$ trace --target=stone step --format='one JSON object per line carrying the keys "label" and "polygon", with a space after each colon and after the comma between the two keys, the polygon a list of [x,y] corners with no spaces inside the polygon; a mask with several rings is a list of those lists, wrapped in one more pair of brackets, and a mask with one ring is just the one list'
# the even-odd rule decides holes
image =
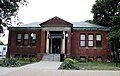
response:
{"label": "stone step", "polygon": [[44,54],[43,59],[42,57],[42,61],[60,61],[60,54]]}

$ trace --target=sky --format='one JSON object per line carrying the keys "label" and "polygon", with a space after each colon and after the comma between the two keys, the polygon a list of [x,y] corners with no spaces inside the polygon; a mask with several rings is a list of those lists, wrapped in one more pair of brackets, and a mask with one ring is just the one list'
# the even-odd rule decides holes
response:
{"label": "sky", "polygon": [[[19,18],[19,21],[24,23],[25,24],[35,22],[43,22],[56,16],[61,18],[69,22],[76,22],[81,21],[92,20],[93,18],[93,14],[91,12],[92,7],[95,2],[95,0],[30,0],[29,4],[26,6],[22,7],[21,6],[18,14]],[[5,31],[6,33],[4,37],[0,37],[0,40],[4,42],[6,45],[8,41],[8,33],[9,32]]]}

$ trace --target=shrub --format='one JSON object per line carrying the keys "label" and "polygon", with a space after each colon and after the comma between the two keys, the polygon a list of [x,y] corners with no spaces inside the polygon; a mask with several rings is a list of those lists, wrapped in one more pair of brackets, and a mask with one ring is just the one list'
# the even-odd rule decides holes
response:
{"label": "shrub", "polygon": [[36,62],[37,60],[37,58],[32,58],[32,62]]}
{"label": "shrub", "polygon": [[5,58],[2,63],[1,66],[6,67],[15,67],[20,66],[20,63],[14,58]]}
{"label": "shrub", "polygon": [[37,58],[16,58],[17,60],[22,61],[29,61],[31,63],[32,62],[36,62],[37,60]]}
{"label": "shrub", "polygon": [[93,62],[95,60],[92,58],[88,58],[88,61]]}
{"label": "shrub", "polygon": [[67,57],[64,61],[62,68],[63,69],[70,69],[75,70],[79,70],[79,66],[76,65],[77,62],[75,60],[68,58]]}

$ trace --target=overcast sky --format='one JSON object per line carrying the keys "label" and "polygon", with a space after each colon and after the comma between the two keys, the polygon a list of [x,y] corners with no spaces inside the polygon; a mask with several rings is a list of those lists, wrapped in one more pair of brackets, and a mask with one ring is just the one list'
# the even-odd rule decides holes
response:
{"label": "overcast sky", "polygon": [[53,17],[57,16],[63,19],[71,22],[78,21],[82,21],[89,20],[93,18],[93,16],[91,12],[92,7],[95,2],[95,0],[31,0],[29,4],[28,5],[28,6],[22,8],[19,12],[20,21],[25,23],[38,22],[40,21],[41,22],[45,21]]}
{"label": "overcast sky", "polygon": [[[43,22],[47,20],[56,16],[57,16],[69,22],[73,22],[84,21],[93,19],[93,14],[91,12],[92,7],[95,2],[95,0],[30,0],[29,4],[26,6],[20,8],[19,13],[19,21],[25,23],[25,24],[35,22]],[[0,41],[1,39],[5,44],[9,41],[7,41],[8,39],[8,35],[6,33],[5,37],[0,37]]]}

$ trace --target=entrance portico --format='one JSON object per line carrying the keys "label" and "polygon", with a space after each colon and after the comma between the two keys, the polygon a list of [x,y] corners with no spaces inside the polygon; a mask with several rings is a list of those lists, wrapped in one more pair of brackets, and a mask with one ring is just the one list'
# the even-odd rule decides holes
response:
{"label": "entrance portico", "polygon": [[41,28],[42,31],[40,32],[45,32],[45,48],[44,53],[51,54],[69,54],[70,56],[70,52],[71,48],[70,50],[71,46],[71,29],[73,25],[70,23],[57,17],[54,17],[54,18],[40,24]]}
{"label": "entrance portico", "polygon": [[46,43],[46,53],[50,53],[61,54],[65,54],[66,53],[65,49],[66,51],[66,37],[65,37],[67,33],[64,32],[66,31],[47,31],[46,34],[47,32]]}

